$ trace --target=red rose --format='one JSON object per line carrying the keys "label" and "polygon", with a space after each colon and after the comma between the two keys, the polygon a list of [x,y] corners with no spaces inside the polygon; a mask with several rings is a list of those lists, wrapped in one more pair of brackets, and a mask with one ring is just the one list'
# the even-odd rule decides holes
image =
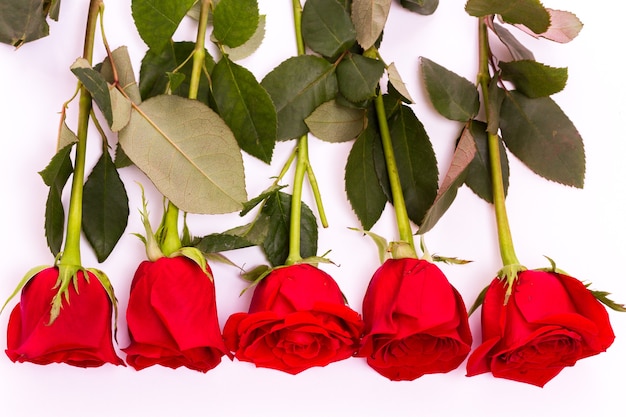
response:
{"label": "red rose", "polygon": [[163,257],[154,262],[144,261],[139,265],[131,285],[129,301],[126,315],[131,344],[123,350],[127,355],[126,362],[138,370],[157,364],[175,369],[182,366],[205,373],[219,364],[223,355],[227,352],[220,330],[217,315],[214,283],[209,275],[211,271],[208,264],[206,273],[197,263],[188,258],[179,256],[171,258]]}
{"label": "red rose", "polygon": [[225,325],[224,332],[226,343],[237,359],[253,363],[258,367],[272,368],[292,374],[296,374],[313,366],[321,366],[353,356],[357,348],[362,330],[362,322],[358,313],[348,307],[338,286],[331,276],[316,267],[306,264],[298,264],[275,269],[256,286],[248,313],[237,313],[230,316]]}
{"label": "red rose", "polygon": [[8,325],[6,354],[14,362],[30,362],[38,364],[63,363],[79,367],[97,367],[109,362],[120,366],[124,362],[117,356],[112,343],[112,304],[106,291],[96,276],[90,271],[86,280],[83,271],[78,271],[76,279],[76,288],[71,283],[68,289],[69,299],[63,303],[59,316],[50,325],[51,306],[52,300],[58,291],[56,287],[59,271],[57,267],[50,267],[36,274],[22,289],[21,300],[14,308],[10,316]]}
{"label": "red rose", "polygon": [[365,334],[357,356],[366,357],[369,365],[380,374],[392,380],[413,380],[425,374],[450,372],[461,364],[471,349],[472,339],[468,323],[468,318],[464,303],[460,295],[437,266],[427,261],[409,258],[387,260],[373,275],[363,301],[363,317],[365,325]]}
{"label": "red rose", "polygon": [[614,335],[606,310],[579,280],[562,274],[529,270],[520,273],[514,283],[508,303],[504,306],[505,282],[498,279],[493,280],[486,294],[482,308],[482,321],[483,343],[468,357],[467,376],[491,372],[494,376],[532,384],[542,387],[559,373],[565,366],[573,366],[577,360],[603,352],[613,343]]}

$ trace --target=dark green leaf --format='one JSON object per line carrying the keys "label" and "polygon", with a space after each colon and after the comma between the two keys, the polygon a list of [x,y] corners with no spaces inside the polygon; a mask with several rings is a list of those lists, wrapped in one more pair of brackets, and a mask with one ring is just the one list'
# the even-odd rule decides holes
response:
{"label": "dark green leaf", "polygon": [[286,140],[298,137],[309,132],[304,120],[308,116],[321,104],[334,98],[337,92],[337,83],[334,70],[334,66],[322,58],[309,55],[301,55],[287,59],[275,68],[262,80],[261,84],[269,93],[276,108],[278,117],[278,132],[277,136],[279,140]]}
{"label": "dark green leaf", "polygon": [[499,38],[509,51],[514,60],[520,60],[525,59],[528,60],[534,60],[534,56],[532,52],[517,40],[508,30],[494,22],[493,21],[492,26],[494,31]]}
{"label": "dark green leaf", "polygon": [[[468,168],[465,183],[475,194],[484,200],[489,203],[493,203],[493,189],[487,138],[486,124],[478,121],[471,121],[469,132],[474,139],[476,151],[475,155]],[[508,156],[500,138],[499,143],[501,167],[503,178],[504,191],[506,196],[508,191],[509,181],[509,171]]]}
{"label": "dark green leaf", "polygon": [[502,78],[511,82],[515,85],[516,89],[530,98],[547,97],[560,91],[565,87],[568,76],[567,68],[556,68],[548,66],[532,60],[519,60],[510,62],[500,62],[499,64],[502,74]]}
{"label": "dark green leaf", "polygon": [[302,33],[305,43],[314,51],[326,57],[334,58],[352,46],[356,41],[356,32],[349,15],[344,6],[336,0],[307,0],[304,6],[302,14]]}
{"label": "dark green leaf", "polygon": [[177,29],[181,21],[196,0],[132,0],[131,9],[136,28],[144,42],[157,54],[170,43],[172,36]]}
{"label": "dark green leaf", "polygon": [[462,133],[453,155],[452,160],[433,204],[429,209],[419,227],[418,233],[423,234],[431,230],[451,205],[456,197],[458,189],[464,182],[467,175],[468,167],[475,156],[476,152],[476,146],[473,138],[466,125]]}
{"label": "dark green leaf", "polygon": [[489,83],[488,90],[488,109],[486,110],[490,116],[487,128],[487,132],[497,135],[499,131],[500,111],[505,94],[504,90],[499,87],[499,74],[495,73]]}
{"label": "dark green leaf", "polygon": [[430,100],[437,111],[443,116],[449,119],[464,122],[468,121],[476,115],[479,109],[479,98],[477,89],[470,81],[448,70],[442,66],[426,58],[422,57],[420,59],[422,75]]}
{"label": "dark green leaf", "polygon": [[[49,34],[49,26],[46,19],[47,19],[51,3],[49,0],[4,0],[0,2],[0,42],[18,47],[25,43],[39,39]],[[52,13],[50,17],[56,17]]]}
{"label": "dark green leaf", "polygon": [[124,185],[108,152],[103,152],[86,181],[84,187],[82,227],[86,237],[96,254],[98,261],[102,262],[110,255],[126,228],[129,214],[128,197]]}
{"label": "dark green leaf", "polygon": [[256,31],[250,39],[240,46],[233,48],[223,45],[224,52],[231,60],[235,61],[243,59],[249,56],[257,50],[262,43],[265,36],[266,19],[266,15],[259,15],[259,22]]}
{"label": "dark green leaf", "polygon": [[213,90],[213,95],[219,114],[231,129],[241,149],[264,162],[270,163],[276,139],[277,125],[277,117],[275,108],[269,94],[257,81],[252,73],[243,67],[236,64],[224,56],[218,63],[212,72]]}
{"label": "dark green leaf", "polygon": [[259,13],[257,0],[221,0],[215,7],[213,13],[213,37],[220,43],[232,48],[242,45],[250,39],[256,32],[259,21]]}
{"label": "dark green leaf", "polygon": [[341,94],[349,100],[357,103],[371,98],[376,95],[376,89],[385,69],[384,62],[374,59],[368,58],[362,55],[350,53],[337,65],[337,77],[338,87]]}
{"label": "dark green leaf", "polygon": [[573,124],[556,103],[548,97],[532,99],[514,91],[507,94],[502,106],[500,126],[503,139],[508,149],[538,175],[550,180],[567,185],[582,188],[584,183],[585,167],[585,156],[582,138]]}
{"label": "dark green leaf", "polygon": [[[393,149],[405,202],[410,219],[416,224],[421,224],[426,213],[433,203],[437,194],[438,182],[438,169],[434,151],[422,124],[414,114],[410,107],[403,105],[389,123]],[[381,182],[390,202],[393,202],[388,181]]]}
{"label": "dark green leaf", "polygon": [[276,192],[285,187],[280,185],[275,184],[266,189],[261,194],[256,197],[251,199],[243,204],[243,208],[241,212],[240,211],[240,216],[244,216],[257,206],[257,205]]}
{"label": "dark green leaf", "polygon": [[[167,74],[178,68],[178,73],[182,74],[186,77],[179,86],[171,86],[172,93],[183,97],[189,97],[189,81],[191,77],[192,67],[192,60],[187,61],[181,68],[179,68],[187,59],[193,52],[195,44],[191,42],[178,42],[174,43],[170,43],[158,53],[153,50],[149,50],[144,57],[141,64],[139,85],[141,96],[144,100],[150,97],[166,93],[170,79]],[[205,77],[201,77],[198,92],[198,100],[208,105],[209,103],[210,89],[209,80]],[[208,73],[211,73],[215,65],[213,58],[208,52],[205,52],[205,60],[204,65]]]}
{"label": "dark green leaf", "polygon": [[118,141],[115,147],[115,159],[114,157],[115,164],[118,169],[133,165],[132,161],[128,157],[124,152]]}
{"label": "dark green leaf", "polygon": [[[291,200],[291,195],[279,192],[269,198],[262,211],[269,219],[269,223],[268,234],[263,244],[264,251],[268,259],[272,266],[279,266],[284,264],[289,254],[289,240]],[[301,242],[300,255],[304,258],[315,256],[317,251],[317,239],[318,235],[316,218],[306,204],[303,203],[301,213]]]}
{"label": "dark green leaf", "polygon": [[479,17],[494,15],[500,15],[505,22],[512,24],[521,24],[527,27],[537,34],[547,31],[550,25],[550,16],[539,0],[518,0],[514,1],[508,0],[468,0],[465,7],[466,12],[472,16]]}
{"label": "dark green leaf", "polygon": [[211,253],[215,253],[232,250],[253,246],[254,244],[248,240],[242,237],[225,233],[215,233],[203,237],[195,246],[197,248],[205,254]]}
{"label": "dark green leaf", "polygon": [[63,241],[65,216],[62,201],[62,192],[73,170],[70,154],[73,144],[70,144],[59,150],[54,156],[45,169],[39,172],[46,185],[50,187],[46,203],[45,218],[45,232],[47,243],[54,257],[58,255],[61,249]]}
{"label": "dark green leaf", "polygon": [[79,57],[71,67],[71,70],[90,93],[92,97],[105,117],[110,127],[113,123],[113,111],[111,103],[111,97],[108,84],[102,75],[91,67],[88,61]]}
{"label": "dark green leaf", "polygon": [[414,12],[416,12],[422,15],[430,15],[434,13],[437,8],[439,4],[439,0],[401,0],[401,5],[405,8]]}
{"label": "dark green leaf", "polygon": [[375,148],[375,142],[381,142],[375,127],[368,127],[357,139],[353,145],[348,157],[345,170],[345,188],[347,197],[354,212],[365,230],[371,229],[380,217],[387,203],[387,199],[382,189],[375,171],[373,152]]}

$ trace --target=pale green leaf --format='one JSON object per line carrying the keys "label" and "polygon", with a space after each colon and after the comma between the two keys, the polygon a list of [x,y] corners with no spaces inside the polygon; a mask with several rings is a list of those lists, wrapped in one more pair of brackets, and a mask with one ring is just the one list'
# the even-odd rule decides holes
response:
{"label": "pale green leaf", "polygon": [[[138,105],[141,101],[141,95],[136,80],[131,60],[126,46],[122,46],[112,51],[113,63],[114,63],[117,76],[117,82],[119,86],[129,98],[133,102]],[[111,61],[108,56],[103,62],[99,71],[110,85],[115,82],[114,78]]]}
{"label": "pale green leaf", "polygon": [[389,81],[399,94],[401,94],[410,104],[414,102],[395,64],[396,63],[392,63],[388,65],[387,70]]}
{"label": "pale green leaf", "polygon": [[258,49],[262,43],[265,36],[266,16],[260,14],[257,29],[250,39],[243,44],[239,46],[232,48],[226,45],[223,46],[224,52],[231,60],[236,61],[246,58]]}
{"label": "pale green leaf", "polygon": [[365,109],[351,108],[339,105],[334,99],[321,105],[309,116],[304,120],[313,135],[322,140],[329,142],[345,142],[356,138],[366,126]]}
{"label": "pale green leaf", "polygon": [[366,50],[373,46],[381,34],[386,23],[391,6],[392,0],[354,0],[352,3],[351,18],[357,33],[356,38],[361,47]]}
{"label": "pale green leaf", "polygon": [[225,213],[240,210],[246,197],[242,156],[232,132],[221,118],[207,106],[197,101],[175,96],[162,95],[143,101],[138,110],[133,110],[129,124],[119,132],[119,141],[128,157],[149,177],[162,194],[181,210],[186,212],[210,214]]}
{"label": "pale green leaf", "polygon": [[212,36],[221,44],[234,48],[242,45],[252,38],[257,29],[259,21],[259,12],[257,0],[222,0],[215,5],[213,12],[213,32]]}

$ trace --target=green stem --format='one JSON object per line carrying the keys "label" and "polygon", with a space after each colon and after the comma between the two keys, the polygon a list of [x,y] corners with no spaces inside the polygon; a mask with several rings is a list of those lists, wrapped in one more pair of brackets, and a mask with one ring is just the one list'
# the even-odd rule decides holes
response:
{"label": "green stem", "polygon": [[209,12],[212,1],[210,0],[202,0],[200,14],[198,24],[197,36],[193,54],[192,69],[190,80],[190,84],[188,97],[191,99],[197,99],[198,90],[205,60],[205,43]]}
{"label": "green stem", "polygon": [[[79,110],[76,135],[78,139],[76,147],[75,163],[68,212],[68,219],[66,233],[66,238],[62,255],[59,261],[60,265],[81,265],[80,243],[82,223],[82,210],[83,186],[85,171],[88,126],[92,104],[91,96],[85,87],[81,85],[80,89]],[[88,13],[83,52],[83,57],[91,64],[93,57],[93,53],[98,14],[102,5],[102,0],[91,0]]]}
{"label": "green stem", "polygon": [[[492,189],[499,245],[501,257],[504,266],[513,265],[519,265],[520,263],[516,255],[506,209],[504,185],[500,154],[500,140],[497,134],[487,132],[490,167],[492,183]],[[486,116],[488,124],[493,116],[489,102],[489,84],[490,80],[489,69],[490,50],[488,40],[488,32],[485,18],[481,18],[479,22],[479,69],[478,80],[483,96],[484,106],[486,110]]]}
{"label": "green stem", "polygon": [[375,106],[382,143],[391,190],[394,209],[400,240],[408,244],[415,253],[415,247],[411,225],[406,206],[401,185],[400,178],[393,149],[386,113],[384,106],[383,97],[380,92],[375,100]]}
{"label": "green stem", "polygon": [[[203,72],[203,68],[206,54],[205,45],[208,17],[211,4],[211,0],[202,0],[196,40],[195,46],[192,58],[192,70],[190,78],[190,85],[188,94],[188,98],[193,100],[197,99],[200,81]],[[161,250],[165,256],[169,256],[173,253],[179,250],[182,246],[178,228],[179,210],[172,202],[168,202],[168,204],[165,215],[164,228],[164,236],[161,245]]]}

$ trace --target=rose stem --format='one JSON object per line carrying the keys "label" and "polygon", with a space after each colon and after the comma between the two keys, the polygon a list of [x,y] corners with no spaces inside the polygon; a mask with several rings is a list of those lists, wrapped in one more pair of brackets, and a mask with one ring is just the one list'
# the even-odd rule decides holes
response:
{"label": "rose stem", "polygon": [[[384,104],[382,92],[381,94],[380,90],[374,101],[375,106],[380,135],[382,143],[386,166],[389,179],[396,221],[400,240],[408,244],[411,250],[411,255],[417,258],[412,230],[401,185],[399,173],[395,157]],[[375,47],[372,47],[364,53],[364,56],[377,59],[378,53]]]}
{"label": "rose stem", "polygon": [[[58,264],[80,266],[81,262],[80,243],[82,223],[82,212],[83,184],[85,172],[87,135],[92,102],[91,96],[87,89],[81,84],[80,88],[79,109],[76,135],[78,140],[76,147],[75,163],[68,212],[68,218],[65,245]],[[91,0],[87,18],[83,57],[91,64],[93,57],[94,42],[98,15],[103,4],[101,0]]]}
{"label": "rose stem", "polygon": [[[503,269],[497,274],[502,278],[506,278],[508,287],[505,299],[505,304],[512,289],[511,285],[517,277],[519,271],[525,269],[520,263],[516,255],[506,209],[503,177],[500,154],[500,140],[497,134],[491,132],[487,132],[490,167],[492,183],[493,202],[494,204],[499,247],[503,265]],[[489,102],[489,84],[490,80],[489,69],[490,50],[488,39],[488,30],[485,18],[479,18],[479,70],[477,78],[483,95],[484,106],[486,110],[487,124],[494,117]]]}
{"label": "rose stem", "polygon": [[[321,203],[320,195],[315,178],[312,173],[309,161],[308,146],[308,136],[306,134],[301,136],[298,140],[296,152],[297,154],[297,159],[294,177],[290,211],[289,246],[288,256],[285,262],[287,266],[294,264],[302,259],[300,242],[301,238],[301,221],[302,199],[302,192],[304,177],[308,173],[315,197],[322,224],[326,227],[327,221]],[[294,19],[294,24],[298,55],[305,55],[305,48],[301,28],[302,7],[299,0],[293,0],[292,4]]]}
{"label": "rose stem", "polygon": [[[190,85],[188,94],[188,98],[193,100],[197,99],[199,85],[205,58],[205,41],[209,11],[212,3],[211,0],[201,0],[201,6],[196,41],[192,61],[192,70],[190,78]],[[181,248],[182,244],[178,230],[179,210],[170,200],[167,206],[165,218],[165,234],[162,245],[162,249],[165,256],[169,256]]]}

